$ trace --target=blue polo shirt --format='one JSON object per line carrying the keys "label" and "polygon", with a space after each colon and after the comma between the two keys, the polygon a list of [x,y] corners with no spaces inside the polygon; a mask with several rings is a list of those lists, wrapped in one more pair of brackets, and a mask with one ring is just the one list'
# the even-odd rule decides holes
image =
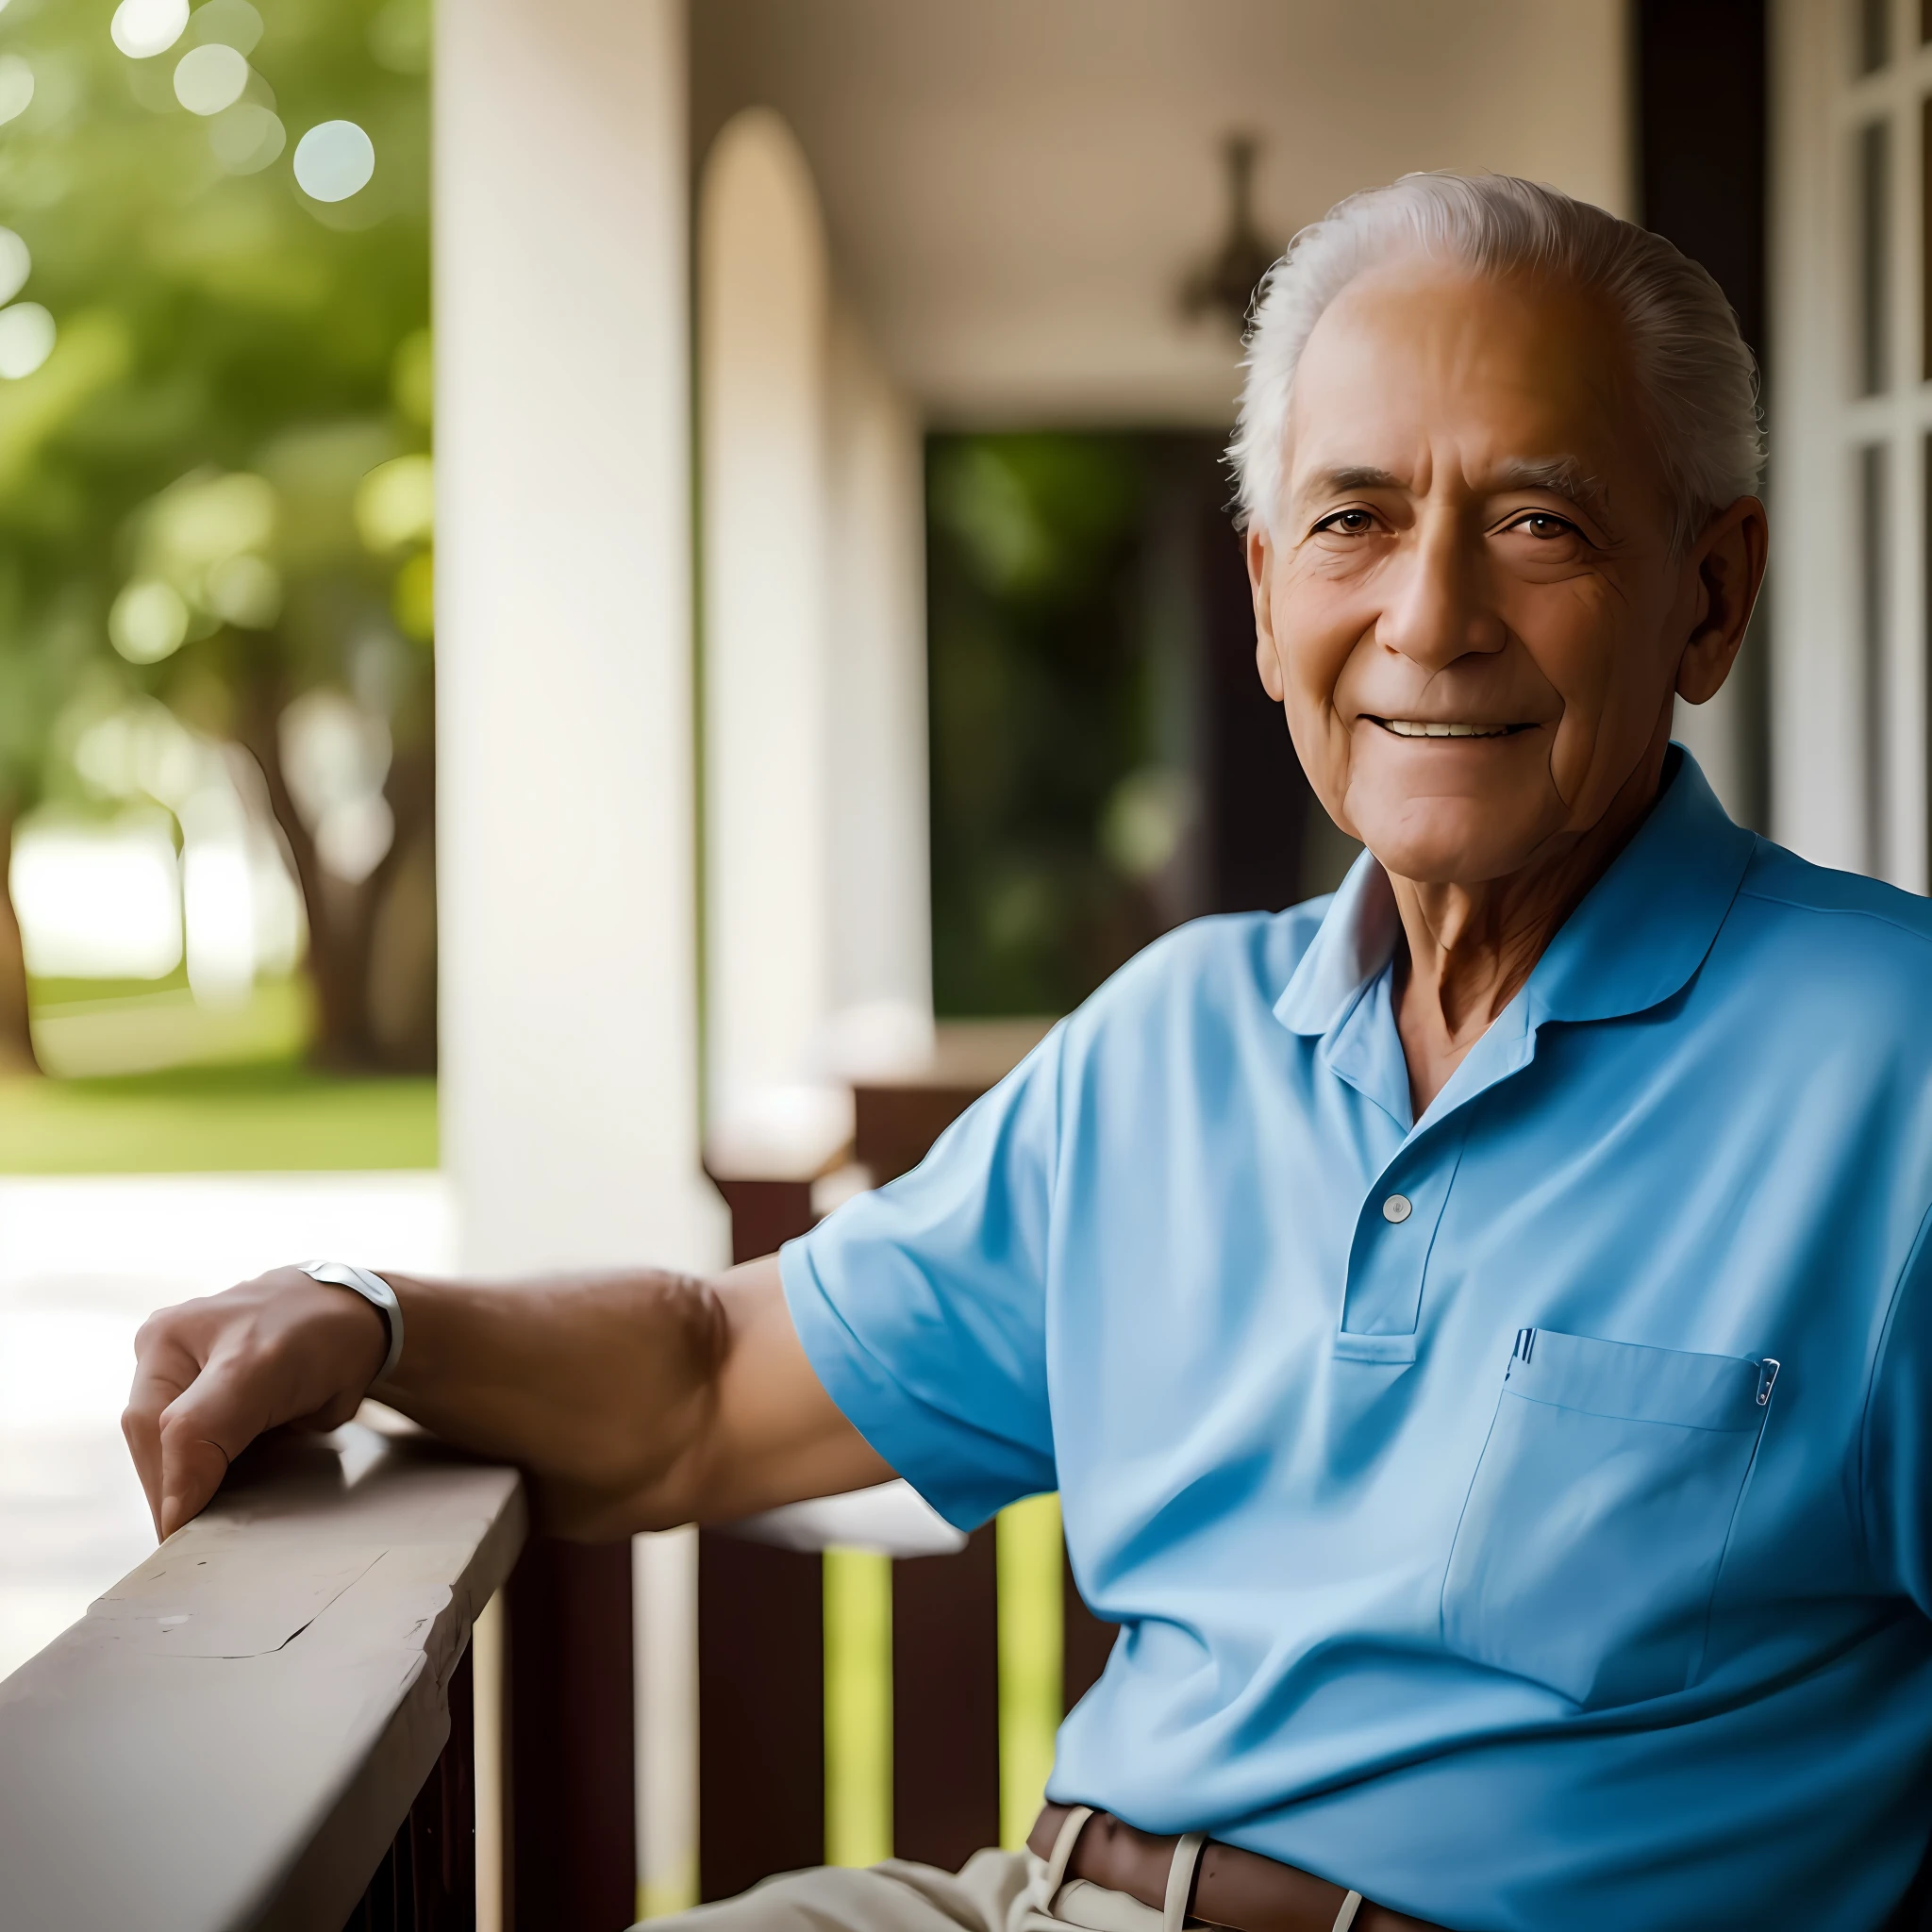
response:
{"label": "blue polo shirt", "polygon": [[961,1527],[1030,1491],[1059,1489],[1073,1569],[1087,1602],[1124,1630],[1102,1679],[1064,1723],[1049,1790],[1160,1833],[1199,1828],[1468,1932],[1714,1932],[1730,1927],[1872,1932],[1907,1886],[1932,1826],[1932,924],[1925,901],[1808,864],[1729,822],[1690,757],[1675,752],[1661,800],[1422,1119],[1413,1119],[1390,991],[1398,924],[1387,876],[1365,856],[1331,902],[1189,924],[1139,956],[945,1134],[918,1172],[846,1206],[781,1257],[803,1345],[832,1398],[887,1460]]}

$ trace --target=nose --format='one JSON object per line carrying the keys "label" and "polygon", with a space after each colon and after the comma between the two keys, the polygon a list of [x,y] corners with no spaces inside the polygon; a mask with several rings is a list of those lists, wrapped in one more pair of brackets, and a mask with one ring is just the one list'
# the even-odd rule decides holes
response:
{"label": "nose", "polygon": [[1491,608],[1479,538],[1463,530],[1455,516],[1427,514],[1416,525],[1409,542],[1402,545],[1384,577],[1388,594],[1374,625],[1376,641],[1433,674],[1472,654],[1492,654],[1504,648],[1506,631],[1499,615]]}

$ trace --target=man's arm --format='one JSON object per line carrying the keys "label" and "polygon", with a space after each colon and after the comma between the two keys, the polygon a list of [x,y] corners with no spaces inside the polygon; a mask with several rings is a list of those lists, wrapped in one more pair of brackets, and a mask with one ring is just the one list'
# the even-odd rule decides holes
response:
{"label": "man's arm", "polygon": [[[699,1520],[726,1520],[784,1503],[889,1480],[892,1473],[829,1399],[797,1340],[773,1256],[708,1278],[647,1272],[483,1286],[385,1274],[404,1309],[405,1353],[379,1397],[454,1444],[520,1464],[533,1479],[541,1520],[549,1530],[589,1541]],[[161,1538],[195,1515],[214,1494],[231,1460],[260,1432],[284,1424],[328,1429],[350,1419],[385,1357],[386,1320],[361,1297],[290,1268],[153,1316],[137,1337],[137,1371],[123,1426]]]}

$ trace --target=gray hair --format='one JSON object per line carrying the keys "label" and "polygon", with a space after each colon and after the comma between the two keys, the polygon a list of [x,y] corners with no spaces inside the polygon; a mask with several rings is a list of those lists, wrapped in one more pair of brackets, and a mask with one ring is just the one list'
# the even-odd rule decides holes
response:
{"label": "gray hair", "polygon": [[1682,547],[1715,511],[1756,491],[1763,461],[1757,367],[1729,305],[1709,273],[1661,237],[1551,188],[1510,176],[1421,173],[1348,197],[1299,234],[1264,279],[1246,342],[1245,377],[1237,432],[1227,454],[1238,482],[1239,523],[1270,523],[1278,507],[1289,408],[1298,360],[1321,315],[1356,275],[1391,258],[1421,253],[1488,275],[1538,274],[1557,276],[1602,296],[1627,332],[1648,422],[1673,504],[1673,543]]}

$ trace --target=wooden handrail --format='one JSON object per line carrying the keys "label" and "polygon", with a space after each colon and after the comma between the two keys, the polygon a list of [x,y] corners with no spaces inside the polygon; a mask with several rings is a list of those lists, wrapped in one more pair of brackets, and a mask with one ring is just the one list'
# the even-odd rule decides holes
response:
{"label": "wooden handrail", "polygon": [[238,1462],[217,1500],[0,1688],[0,1918],[42,1932],[92,1932],[121,1924],[152,1932],[340,1932],[391,1847],[450,1739],[450,1690],[478,1611],[508,1578],[527,1532],[523,1487],[515,1471],[465,1459],[423,1437],[390,1435],[358,1422],[326,1437],[268,1439]]}

